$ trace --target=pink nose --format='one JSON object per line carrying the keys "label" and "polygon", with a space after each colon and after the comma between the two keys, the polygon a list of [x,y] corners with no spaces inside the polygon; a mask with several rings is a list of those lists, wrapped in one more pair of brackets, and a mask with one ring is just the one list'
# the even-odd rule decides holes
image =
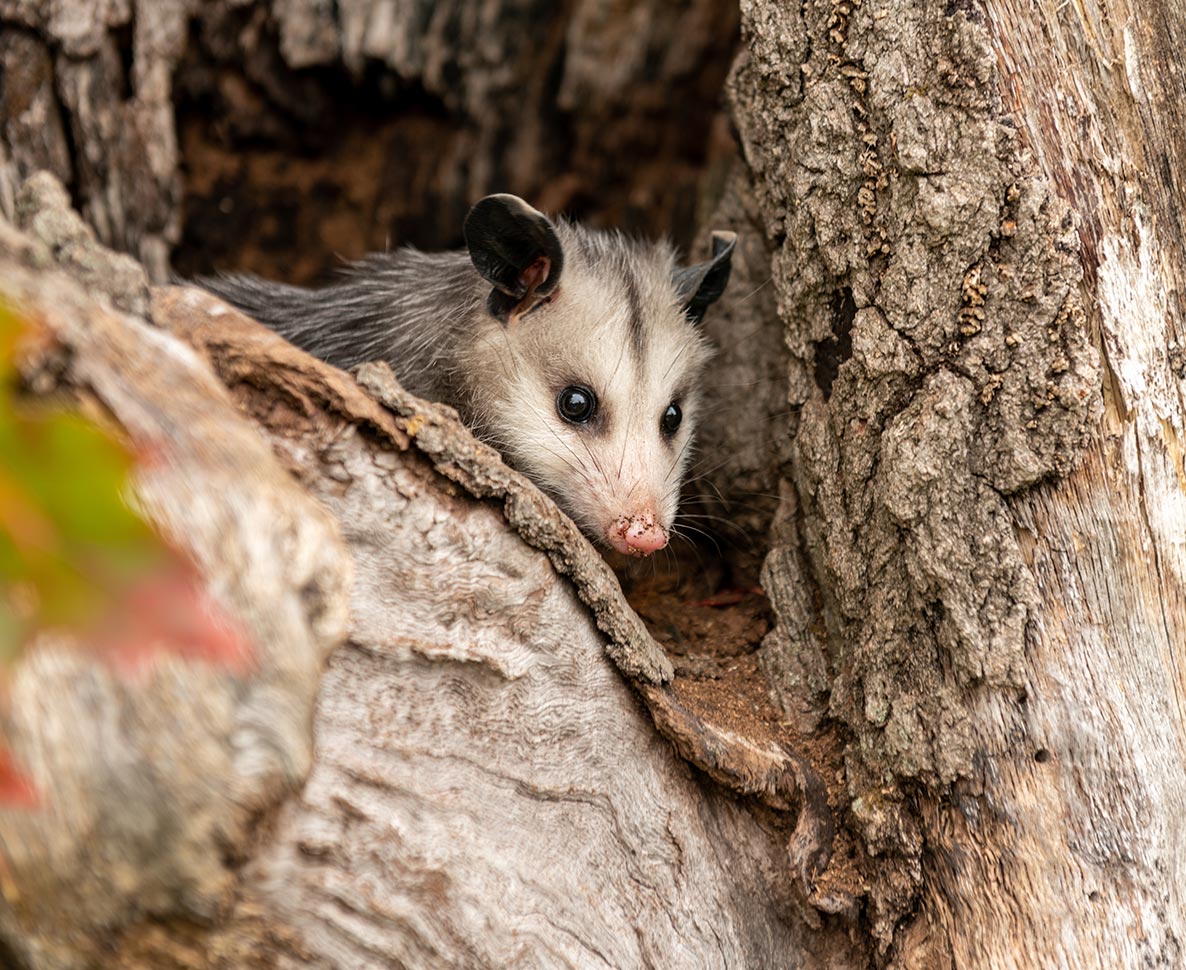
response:
{"label": "pink nose", "polygon": [[668,533],[659,523],[655,513],[647,508],[629,516],[623,515],[616,520],[607,531],[607,537],[611,546],[621,553],[642,557],[664,548],[668,542]]}

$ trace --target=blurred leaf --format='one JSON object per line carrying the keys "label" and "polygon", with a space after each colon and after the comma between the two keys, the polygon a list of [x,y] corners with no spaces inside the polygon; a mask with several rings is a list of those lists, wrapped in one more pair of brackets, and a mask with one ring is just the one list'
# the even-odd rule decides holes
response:
{"label": "blurred leaf", "polygon": [[0,382],[7,382],[11,380],[11,375],[14,368],[15,350],[18,339],[25,329],[25,325],[14,313],[0,306]]}
{"label": "blurred leaf", "polygon": [[240,629],[211,600],[197,571],[184,559],[175,556],[164,568],[134,581],[124,589],[122,597],[108,612],[104,622],[93,631],[95,650],[119,669],[132,674],[138,673],[160,650],[240,672],[248,671],[254,661],[249,642]]}
{"label": "blurred leaf", "polygon": [[10,753],[4,746],[0,744],[0,807],[20,807],[29,808],[36,807],[38,803],[38,795],[34,786],[20,771],[14,762]]}
{"label": "blurred leaf", "polygon": [[[198,573],[183,556],[164,542],[125,501],[137,456],[107,431],[77,415],[43,408],[17,407],[15,355],[24,340],[46,339],[43,331],[0,306],[0,617],[0,664],[12,664],[29,638],[39,629],[68,627],[78,631],[98,654],[124,670],[139,668],[154,652],[162,650],[241,670],[251,657],[245,638],[209,601]],[[165,460],[164,446],[141,449],[150,464]]]}

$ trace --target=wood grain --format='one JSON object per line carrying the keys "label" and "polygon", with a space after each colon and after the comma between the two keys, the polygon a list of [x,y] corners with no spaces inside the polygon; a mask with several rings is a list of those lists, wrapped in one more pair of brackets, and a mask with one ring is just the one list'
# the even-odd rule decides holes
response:
{"label": "wood grain", "polygon": [[[209,583],[247,616],[265,649],[260,669],[243,680],[169,663],[147,685],[121,685],[88,659],[42,649],[19,672],[9,733],[18,756],[35,765],[49,808],[31,817],[0,812],[0,843],[5,847],[0,939],[22,967],[502,967],[769,966],[810,953],[850,953],[843,927],[824,927],[804,906],[807,879],[830,848],[830,813],[809,767],[775,744],[707,728],[666,689],[663,658],[626,604],[607,565],[553,504],[473,439],[446,409],[407,397],[381,369],[359,377],[393,406],[389,410],[350,376],[316,361],[202,291],[155,289],[148,310],[155,328],[111,308],[97,286],[95,304],[52,263],[48,247],[0,223],[5,274],[23,304],[39,313],[68,353],[63,380],[75,395],[100,401],[133,439],[176,422],[177,464],[142,488],[148,511],[192,542]],[[68,221],[63,193],[44,187],[24,195],[22,212],[51,239],[69,236],[46,210]],[[656,720],[718,779],[764,799],[772,808],[755,808],[694,772],[656,728]],[[317,688],[309,774],[309,704],[324,648],[340,641]],[[93,265],[77,247],[63,251],[68,264]],[[110,721],[132,725],[121,733],[95,728]],[[31,377],[50,367],[33,360],[24,363]]]}

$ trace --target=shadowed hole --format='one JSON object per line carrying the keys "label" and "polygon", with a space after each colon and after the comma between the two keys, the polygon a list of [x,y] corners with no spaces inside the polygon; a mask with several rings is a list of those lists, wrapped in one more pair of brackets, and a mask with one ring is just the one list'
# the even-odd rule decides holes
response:
{"label": "shadowed hole", "polygon": [[833,324],[831,337],[815,343],[814,379],[823,392],[826,400],[830,398],[833,385],[842,364],[852,356],[852,340],[851,333],[857,307],[850,287],[845,287],[836,291],[833,297],[831,308]]}

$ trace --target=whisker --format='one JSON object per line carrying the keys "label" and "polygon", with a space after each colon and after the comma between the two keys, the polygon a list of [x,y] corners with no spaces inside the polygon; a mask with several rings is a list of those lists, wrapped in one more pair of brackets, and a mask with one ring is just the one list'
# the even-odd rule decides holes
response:
{"label": "whisker", "polygon": [[[719,544],[711,534],[693,526],[687,526],[686,528],[691,531],[701,535],[711,543],[715,549],[719,558],[723,554]],[[695,548],[695,544],[684,532],[683,528],[673,527],[670,531],[672,535],[682,538]]]}
{"label": "whisker", "polygon": [[713,466],[711,468],[697,471],[696,474],[685,479],[685,481],[689,483],[697,481],[706,476],[724,467],[731,462],[736,460],[736,456],[730,455]]}
{"label": "whisker", "polygon": [[737,304],[745,303],[772,282],[774,277],[772,275],[743,297],[736,301]]}
{"label": "whisker", "polygon": [[686,515],[681,512],[677,518],[677,522],[700,521],[711,523],[719,523],[732,529],[745,540],[746,544],[751,546],[755,544],[755,539],[749,532],[739,525],[726,518],[717,516],[692,516]]}

